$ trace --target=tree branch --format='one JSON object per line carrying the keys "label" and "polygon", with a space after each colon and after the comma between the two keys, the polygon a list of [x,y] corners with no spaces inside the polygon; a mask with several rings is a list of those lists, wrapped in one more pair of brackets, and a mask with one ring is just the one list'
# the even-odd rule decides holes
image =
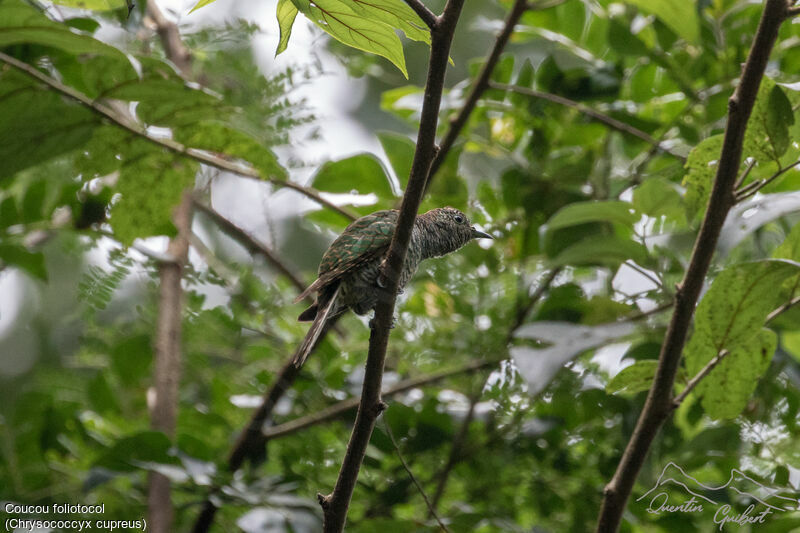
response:
{"label": "tree branch", "polygon": [[[181,355],[181,330],[183,294],[181,284],[184,265],[187,261],[192,217],[192,207],[190,194],[186,192],[175,214],[175,223],[179,234],[169,242],[167,253],[176,261],[159,263],[160,285],[155,349],[154,376],[155,399],[151,409],[151,429],[162,432],[170,437],[174,436],[178,405],[178,393],[180,377]],[[171,529],[173,517],[169,478],[158,472],[150,472],[148,484],[148,513],[151,530],[157,533],[168,533]]]}
{"label": "tree branch", "polygon": [[748,176],[752,169],[756,163],[756,159],[752,158],[748,164],[735,183],[734,188],[737,192],[737,196],[740,194],[739,189]]}
{"label": "tree branch", "polygon": [[[295,433],[309,427],[333,420],[358,407],[360,398],[354,397],[342,401],[309,415],[262,430],[265,440],[271,440]],[[440,381],[453,376],[490,368],[497,365],[498,361],[475,361],[459,367],[401,381],[393,386],[382,391],[382,397],[391,397],[404,392]]]}
{"label": "tree branch", "polygon": [[433,30],[437,24],[438,20],[436,15],[431,11],[419,0],[405,0],[405,3],[419,16],[429,29]]}
{"label": "tree branch", "polygon": [[298,277],[289,266],[268,247],[242,228],[238,226],[217,211],[209,205],[195,198],[194,203],[195,207],[206,215],[217,224],[224,233],[234,239],[246,248],[251,253],[261,254],[270,264],[290,281],[295,288],[300,292],[304,291],[307,285]]}
{"label": "tree branch", "polygon": [[257,169],[227,160],[204,151],[188,147],[171,139],[151,136],[144,127],[129,118],[118,113],[108,106],[96,101],[71,87],[65,85],[41,72],[35,68],[4,53],[0,52],[0,61],[13,67],[42,83],[59,93],[81,104],[99,116],[108,120],[125,130],[157,146],[215,168],[248,178],[267,181],[277,186],[286,187],[297,191],[318,203],[331,209],[351,220],[356,220],[356,216],[348,210],[337,205],[323,198],[318,191],[286,180],[263,176]]}
{"label": "tree branch", "polygon": [[499,90],[514,92],[523,95],[544,100],[564,106],[572,108],[608,126],[621,132],[638,138],[646,142],[656,148],[672,156],[684,161],[685,157],[665,147],[663,143],[641,130],[587,106],[579,102],[554,94],[518,86],[493,82],[489,82],[489,87]]}
{"label": "tree branch", "polygon": [[167,57],[178,69],[184,76],[189,76],[191,72],[191,61],[192,57],[190,51],[184,44],[181,38],[178,26],[166,18],[154,0],[148,0],[146,7],[147,16],[152,22],[159,37]]}
{"label": "tree branch", "polygon": [[435,150],[435,138],[439,111],[452,39],[465,0],[448,0],[441,15],[431,33],[431,48],[428,73],[423,99],[419,131],[409,179],[392,239],[381,276],[384,281],[375,311],[374,326],[371,333],[361,400],[348,447],[333,492],[327,496],[318,495],[323,511],[323,528],[326,533],[339,533],[343,531],[349,505],[363,458],[377,418],[385,407],[381,397],[381,387],[390,327],[392,322],[400,274],[402,270],[411,235],[411,230],[422,199]]}
{"label": "tree branch", "polygon": [[[154,386],[156,394],[152,410],[151,426],[154,430],[161,431],[170,437],[174,437],[179,400],[179,388],[181,368],[181,341],[183,301],[182,281],[183,269],[188,260],[188,252],[192,235],[191,229],[193,213],[190,188],[184,191],[181,201],[176,210],[174,220],[178,233],[168,244],[167,253],[176,259],[172,262],[159,263],[159,305],[154,368]],[[172,530],[173,511],[169,478],[158,472],[151,472],[149,476],[148,497],[148,513],[154,533],[167,533]],[[181,39],[177,26],[164,18],[154,0],[148,0],[147,12],[154,20],[167,55],[183,73],[187,74],[191,66],[191,58]]]}
{"label": "tree branch", "polygon": [[721,154],[707,210],[685,275],[675,294],[675,308],[662,345],[657,369],[653,384],[630,440],[611,480],[605,488],[597,526],[597,533],[613,533],[617,531],[632,488],[651,445],[662,425],[672,410],[672,389],[681,355],[697,301],[724,221],[735,200],[734,189],[741,160],[744,134],[771,51],[777,39],[778,30],[787,12],[787,0],[766,0],[759,26],[739,83],[728,104],[728,117]]}
{"label": "tree branch", "polygon": [[466,124],[479,99],[486,89],[490,78],[513,32],[523,13],[529,8],[526,0],[515,0],[510,11],[490,53],[482,67],[462,107],[457,114],[449,120],[449,127],[439,146],[439,149],[434,158],[427,176],[425,190],[427,190],[433,177],[441,166],[450,150]]}

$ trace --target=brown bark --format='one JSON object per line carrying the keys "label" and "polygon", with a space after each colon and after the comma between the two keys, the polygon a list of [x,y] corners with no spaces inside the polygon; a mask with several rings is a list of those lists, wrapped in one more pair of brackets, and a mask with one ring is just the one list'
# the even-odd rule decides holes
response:
{"label": "brown bark", "polygon": [[[151,407],[151,429],[163,432],[169,437],[174,437],[178,403],[178,394],[181,368],[181,326],[183,303],[183,297],[181,284],[183,269],[187,259],[192,215],[192,203],[190,193],[185,193],[182,200],[175,213],[175,224],[178,229],[178,235],[170,241],[167,251],[173,260],[159,264],[160,288],[154,362],[154,400]],[[168,533],[171,529],[173,514],[170,492],[170,480],[162,474],[153,471],[149,476],[148,499],[148,513],[150,529],[156,533]]]}

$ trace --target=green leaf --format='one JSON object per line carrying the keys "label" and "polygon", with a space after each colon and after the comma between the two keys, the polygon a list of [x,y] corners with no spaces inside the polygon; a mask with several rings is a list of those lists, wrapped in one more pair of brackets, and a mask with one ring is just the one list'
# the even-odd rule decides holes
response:
{"label": "green leaf", "polygon": [[404,86],[384,91],[381,96],[381,109],[397,116],[404,120],[413,120],[414,116],[421,110],[422,98],[422,89],[415,86]]}
{"label": "green leaf", "polygon": [[779,259],[787,259],[800,262],[800,224],[795,224],[794,226],[781,244],[773,252],[772,257]]}
{"label": "green leaf", "polygon": [[[731,348],[729,353],[717,365],[697,386],[694,393],[701,395],[703,408],[710,417],[717,419],[729,419],[737,417],[746,406],[749,399],[758,384],[758,380],[768,368],[777,345],[777,335],[769,329],[762,328],[755,335]],[[695,341],[693,336],[693,346],[687,346],[687,369],[690,375],[694,376],[717,354],[699,339]],[[690,359],[689,352],[693,355]],[[699,349],[701,345],[704,349]]]}
{"label": "green leaf", "polygon": [[122,244],[129,245],[137,238],[159,235],[173,235],[175,231],[172,221],[173,210],[179,204],[183,190],[193,185],[197,167],[196,163],[159,150],[154,149],[122,167],[116,189],[121,195],[120,200],[112,206],[109,221],[116,237]]}
{"label": "green leaf", "polygon": [[203,7],[212,3],[217,0],[199,0],[195,5],[189,12],[190,14],[195,11]]}
{"label": "green leaf", "polygon": [[[772,257],[776,259],[788,259],[793,261],[800,262],[800,224],[796,224],[781,244],[773,252]],[[794,297],[800,284],[800,272],[795,276],[791,276],[784,282],[784,286],[789,292],[789,297]]]}
{"label": "green leaf", "polygon": [[420,17],[402,0],[358,0],[348,4],[365,19],[384,22],[401,31],[410,39],[430,44],[431,40],[430,31]]}
{"label": "green leaf", "polygon": [[610,394],[621,393],[633,393],[648,390],[652,383],[658,364],[657,360],[648,359],[637,361],[632,365],[625,368],[610,380],[606,387],[606,392]]}
{"label": "green leaf", "polygon": [[96,11],[112,11],[118,9],[128,9],[128,6],[125,0],[56,0],[56,4],[79,9],[86,9]]}
{"label": "green leaf", "polygon": [[34,277],[47,282],[47,274],[43,254],[40,252],[36,253],[28,251],[24,246],[4,243],[0,243],[0,264],[5,264],[20,268]]}
{"label": "green leaf", "polygon": [[671,220],[681,222],[685,221],[685,214],[682,197],[678,191],[677,185],[667,180],[656,177],[652,177],[646,180],[635,188],[633,192],[633,206],[638,211],[653,217],[659,217],[663,216]]}
{"label": "green leaf", "polygon": [[8,196],[0,200],[0,228],[6,228],[12,225],[19,223],[20,216],[16,204],[16,199],[12,196]]}
{"label": "green leaf", "polygon": [[[743,147],[743,155],[755,157],[759,162],[774,162],[780,166],[779,160],[789,146],[788,128],[793,122],[791,105],[782,89],[775,84],[770,78],[764,77],[761,82],[751,116],[746,129]],[[787,104],[789,107],[787,117]]]}
{"label": "green leaf", "polygon": [[20,0],[3,0],[0,4],[0,49],[15,44],[37,44],[57,48],[73,54],[98,54],[115,56],[123,60],[127,60],[126,56],[119,50],[89,36],[74,31],[66,25],[51,21],[39,10]]}
{"label": "green leaf", "polygon": [[706,361],[724,349],[729,350],[754,336],[764,325],[767,316],[779,303],[780,294],[776,289],[789,277],[800,273],[800,264],[791,261],[770,259],[756,262],[739,264],[726,269],[717,276],[698,306],[695,321],[695,335],[701,334],[707,336],[713,347],[714,352]]}
{"label": "green leaf", "polygon": [[312,4],[293,0],[298,9],[325,32],[344,44],[363,51],[379,55],[389,60],[408,78],[402,44],[399,38],[395,33],[394,27],[380,19],[373,19],[365,18],[348,3],[341,0],[317,0]]}
{"label": "green leaf", "polygon": [[691,0],[625,0],[629,3],[636,6],[643,11],[656,15],[662,22],[676,33],[691,43],[697,43],[699,40],[699,21],[697,15],[697,7],[695,2]]}
{"label": "green leaf", "polygon": [[[232,113],[218,97],[206,91],[191,87],[178,77],[172,75],[164,76],[156,74],[132,83],[122,83],[104,92],[103,97],[140,103],[137,107],[137,116],[148,125],[171,126],[189,126],[200,120],[222,120]],[[162,72],[165,66],[161,64]]]}
{"label": "green leaf", "polygon": [[93,379],[88,382],[86,391],[89,402],[93,409],[100,413],[111,411],[119,411],[119,406],[116,395],[102,372],[98,372]]}
{"label": "green leaf", "polygon": [[646,264],[648,257],[647,248],[638,242],[614,236],[591,236],[576,243],[561,251],[552,261],[552,266],[579,265],[617,266],[629,259],[639,264]]}
{"label": "green leaf", "polygon": [[176,140],[187,146],[240,158],[259,170],[263,179],[273,179],[284,180],[288,178],[288,174],[271,150],[251,136],[226,124],[218,122],[205,121],[182,128],[178,128],[174,131]]}
{"label": "green leaf", "polygon": [[[521,67],[514,83],[517,87],[532,88],[535,77],[535,70],[530,60],[531,59],[525,59]],[[531,103],[530,97],[520,94],[517,92],[510,92],[507,96],[512,104],[517,107],[524,108],[528,107]]]}
{"label": "green leaf", "polygon": [[111,368],[123,384],[135,384],[148,377],[153,357],[153,351],[151,339],[148,335],[137,335],[123,338],[116,343],[111,352]]}
{"label": "green leaf", "polygon": [[781,342],[782,348],[794,358],[798,362],[800,362],[800,330],[796,331],[784,332],[781,336]]}
{"label": "green leaf", "polygon": [[791,104],[783,90],[780,86],[776,85],[769,91],[769,96],[767,110],[766,129],[776,153],[779,157],[786,153],[790,143],[789,134],[789,126],[794,125],[794,117]]}
{"label": "green leaf", "polygon": [[313,178],[312,186],[321,191],[333,193],[348,193],[367,194],[374,193],[380,198],[391,198],[393,194],[389,179],[382,164],[374,155],[365,153],[352,156],[338,161],[325,163]]}
{"label": "green leaf", "polygon": [[684,197],[689,215],[693,218],[705,211],[718,164],[724,137],[720,134],[708,138],[699,143],[690,153],[687,159],[685,167],[687,171],[682,184],[687,189]]}
{"label": "green leaf", "polygon": [[621,55],[633,55],[643,57],[647,57],[650,52],[646,44],[637,36],[633,34],[628,26],[623,24],[617,19],[611,19],[608,28],[608,42],[612,49]]}
{"label": "green leaf", "polygon": [[280,30],[280,39],[275,54],[277,56],[286,50],[290,37],[293,24],[298,13],[298,9],[294,5],[291,0],[279,0],[277,7],[276,14]]}
{"label": "green leaf", "polygon": [[554,214],[547,222],[547,231],[551,232],[557,229],[573,226],[590,222],[614,222],[628,226],[639,220],[639,215],[634,212],[632,204],[621,201],[588,201],[586,202],[575,202],[564,207]]}
{"label": "green leaf", "polygon": [[63,22],[68,26],[90,34],[94,33],[98,29],[100,28],[100,23],[96,20],[92,18],[88,17],[77,17],[73,18],[69,18]]}
{"label": "green leaf", "polygon": [[144,431],[118,440],[111,448],[96,461],[95,466],[101,466],[116,471],[134,471],[137,467],[137,463],[144,462],[149,462],[167,464],[175,461],[167,454],[170,447],[170,441],[163,433],[154,431]]}
{"label": "green leaf", "polygon": [[408,181],[415,151],[415,145],[413,141],[406,136],[397,133],[386,131],[377,132],[378,138],[394,171],[402,189],[404,189]]}
{"label": "green leaf", "polygon": [[19,171],[75,149],[88,141],[99,122],[96,116],[84,108],[67,102],[57,94],[31,82],[28,78],[12,69],[0,73],[0,162],[0,179],[11,176]]}

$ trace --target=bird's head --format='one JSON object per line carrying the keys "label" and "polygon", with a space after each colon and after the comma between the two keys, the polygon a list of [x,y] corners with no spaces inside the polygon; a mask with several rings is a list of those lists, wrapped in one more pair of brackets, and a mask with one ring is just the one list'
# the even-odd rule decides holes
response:
{"label": "bird's head", "polygon": [[451,207],[443,207],[430,210],[419,217],[428,231],[426,232],[430,240],[431,256],[440,256],[457,250],[473,239],[484,238],[492,239],[492,236],[472,226],[467,216],[459,210]]}

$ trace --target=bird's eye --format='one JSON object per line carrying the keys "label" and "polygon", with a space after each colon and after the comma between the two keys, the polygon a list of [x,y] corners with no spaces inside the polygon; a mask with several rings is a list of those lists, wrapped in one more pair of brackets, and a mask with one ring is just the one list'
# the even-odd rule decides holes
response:
{"label": "bird's eye", "polygon": [[460,224],[464,222],[464,218],[460,215],[455,215],[454,218],[455,222]]}

